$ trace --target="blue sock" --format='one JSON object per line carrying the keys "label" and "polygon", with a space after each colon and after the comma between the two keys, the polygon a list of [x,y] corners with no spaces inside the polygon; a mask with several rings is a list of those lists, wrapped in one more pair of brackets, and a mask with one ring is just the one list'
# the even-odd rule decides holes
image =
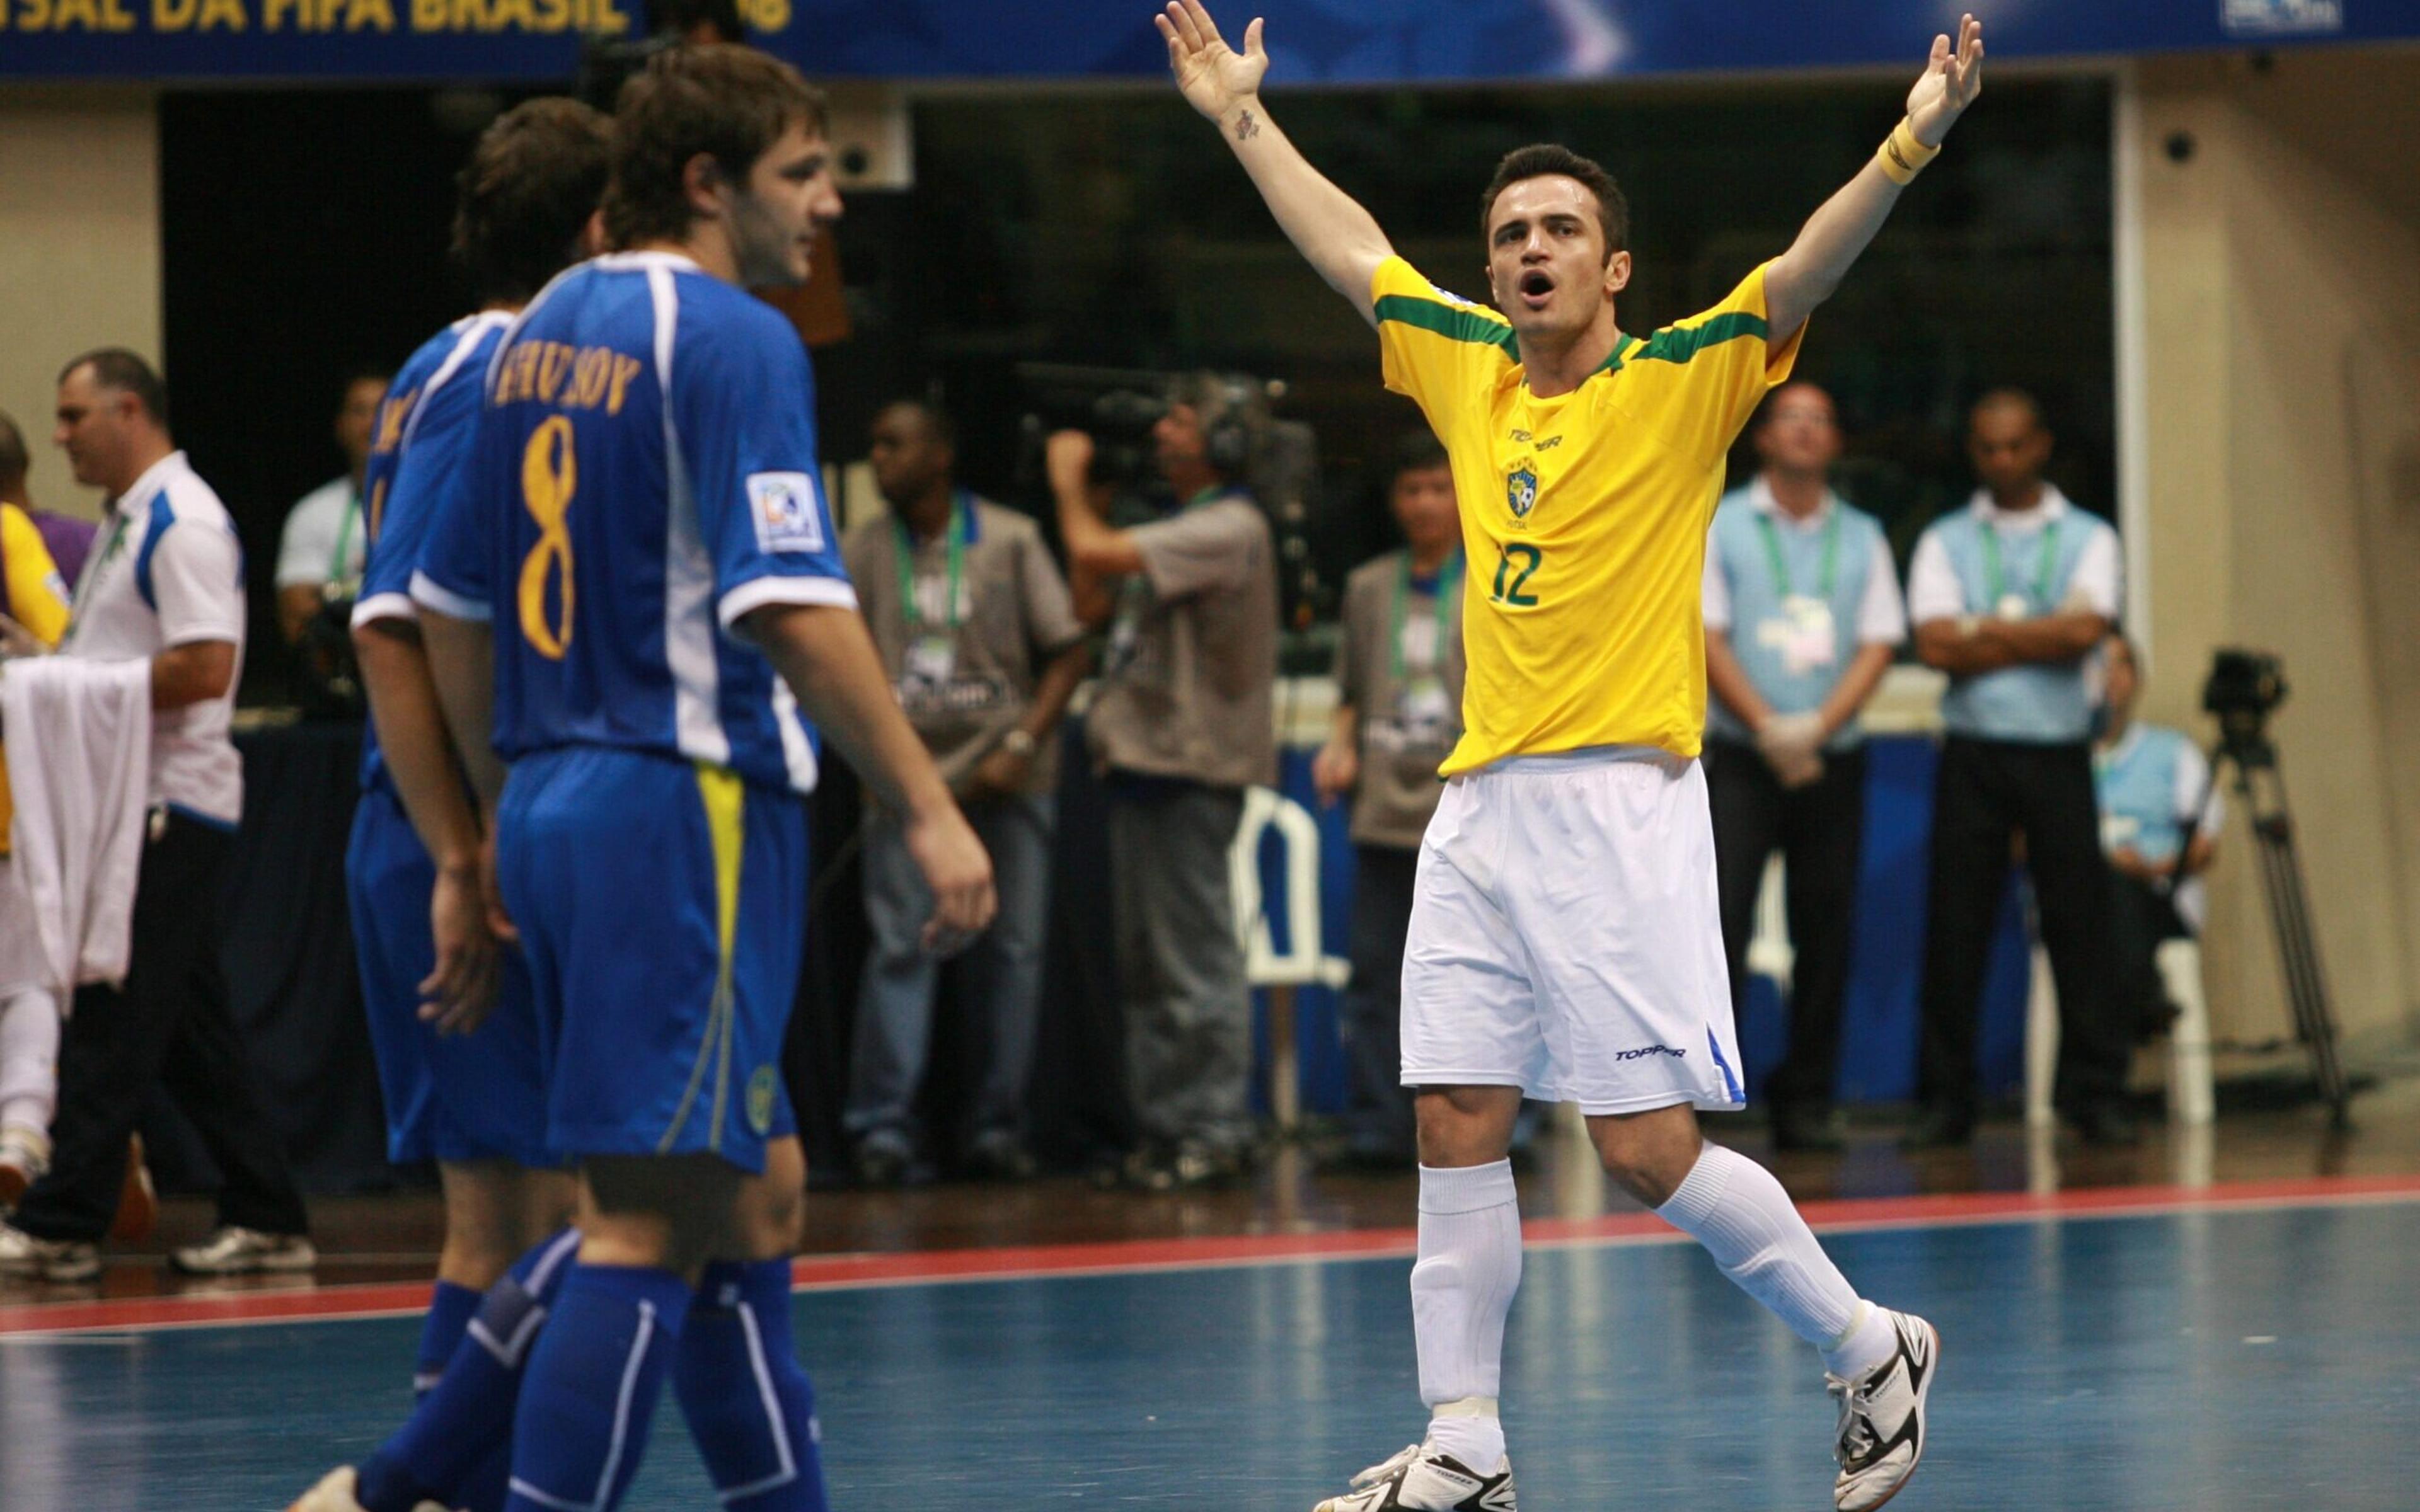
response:
{"label": "blue sock", "polygon": [[416,1399],[424,1397],[441,1378],[463,1336],[464,1331],[480,1305],[482,1294],[460,1285],[440,1279],[435,1285],[421,1337],[414,1367],[413,1389]]}
{"label": "blue sock", "polygon": [[610,1512],[617,1506],[642,1459],[654,1412],[692,1297],[690,1286],[680,1273],[656,1268],[580,1265],[567,1277],[531,1357],[515,1414],[511,1488],[506,1512],[550,1512],[567,1507]]}
{"label": "blue sock", "polygon": [[[421,1500],[477,1507],[464,1493],[479,1465],[509,1451],[514,1406],[532,1343],[572,1267],[580,1237],[568,1228],[530,1250],[481,1301],[442,1375],[401,1428],[359,1466],[356,1496],[366,1512],[409,1512]],[[501,1504],[501,1492],[486,1507]]]}
{"label": "blue sock", "polygon": [[736,1512],[826,1512],[813,1387],[796,1357],[791,1330],[790,1264],[786,1258],[754,1262],[716,1262],[706,1269],[682,1333],[672,1369],[675,1395],[722,1504]]}

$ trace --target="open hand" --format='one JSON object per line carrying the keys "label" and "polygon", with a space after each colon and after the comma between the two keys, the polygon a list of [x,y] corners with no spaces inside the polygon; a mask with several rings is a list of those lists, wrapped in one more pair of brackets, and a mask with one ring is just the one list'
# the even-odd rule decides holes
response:
{"label": "open hand", "polygon": [[417,987],[423,1000],[419,1016],[442,1034],[468,1034],[482,1023],[495,1003],[500,944],[489,922],[486,896],[476,869],[440,868],[431,898],[431,922],[435,951],[434,970]]}
{"label": "open hand", "polygon": [[1214,121],[1221,121],[1229,110],[1256,94],[1269,61],[1263,43],[1263,21],[1255,17],[1246,28],[1244,52],[1238,53],[1224,41],[1201,0],[1172,0],[1154,22],[1167,43],[1171,71],[1182,94],[1201,114]]}
{"label": "open hand", "polygon": [[1906,108],[1911,129],[1917,141],[1928,147],[1939,147],[1954,122],[1980,93],[1983,49],[1980,23],[1970,13],[1962,18],[1954,54],[1948,35],[1936,35],[1926,69],[1907,98]]}
{"label": "open hand", "polygon": [[1088,433],[1071,428],[1051,433],[1045,442],[1045,469],[1047,478],[1055,495],[1062,498],[1086,498],[1090,471],[1096,451],[1094,440]]}

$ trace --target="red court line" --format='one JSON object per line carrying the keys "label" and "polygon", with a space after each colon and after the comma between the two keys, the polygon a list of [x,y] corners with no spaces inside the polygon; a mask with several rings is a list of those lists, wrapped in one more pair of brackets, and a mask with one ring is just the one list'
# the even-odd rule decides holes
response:
{"label": "red court line", "polygon": [[[804,1291],[969,1281],[1143,1273],[1404,1255],[1413,1250],[1414,1231],[1408,1227],[801,1257],[793,1266],[794,1286]],[[1825,1231],[2165,1214],[2196,1211],[2420,1200],[2420,1174],[2234,1182],[2198,1189],[2162,1185],[2084,1189],[2041,1196],[2020,1193],[1950,1194],[1812,1201],[1800,1206],[1811,1225]],[[411,1282],[284,1290],[0,1305],[0,1335],[358,1319],[415,1314],[426,1308],[427,1284]],[[1585,1220],[1538,1219],[1524,1223],[1525,1236],[1533,1243],[1560,1246],[1673,1242],[1681,1236],[1651,1213],[1629,1212]]]}

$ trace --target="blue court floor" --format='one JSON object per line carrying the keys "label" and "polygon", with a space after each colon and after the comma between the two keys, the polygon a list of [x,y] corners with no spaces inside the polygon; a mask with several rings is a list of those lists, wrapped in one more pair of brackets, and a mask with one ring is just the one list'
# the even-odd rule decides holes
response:
{"label": "blue court floor", "polygon": [[[1861,1291],[1932,1317],[1945,1337],[1930,1454],[1897,1508],[2420,1508],[2420,1200],[1880,1228],[1826,1239]],[[1400,1257],[815,1291],[796,1299],[799,1344],[822,1395],[826,1459],[835,1507],[947,1509],[1098,1506],[1297,1512],[1419,1433],[1404,1260]],[[1525,1508],[1828,1508],[1830,1411],[1815,1359],[1684,1243],[1584,1243],[1531,1251],[1509,1340],[1503,1400]],[[0,1507],[11,1512],[131,1508],[275,1510],[320,1471],[370,1446],[401,1409],[416,1319],[381,1319],[0,1338]],[[630,1508],[715,1505],[667,1401]]]}

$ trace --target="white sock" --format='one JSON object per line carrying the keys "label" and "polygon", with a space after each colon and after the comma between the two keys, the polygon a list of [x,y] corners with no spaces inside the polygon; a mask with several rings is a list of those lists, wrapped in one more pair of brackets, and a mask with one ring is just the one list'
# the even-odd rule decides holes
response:
{"label": "white sock", "polygon": [[54,997],[39,989],[20,993],[0,1005],[0,1126],[15,1125],[47,1132],[56,1106],[55,1060],[61,1036],[61,1024]]}
{"label": "white sock", "polygon": [[1852,1379],[1888,1358],[1897,1338],[1881,1310],[1862,1302],[1830,1259],[1776,1180],[1760,1165],[1723,1147],[1708,1142],[1681,1187],[1656,1212],[1700,1242],[1727,1276],[1767,1307],[1802,1338],[1823,1350],[1827,1370]]}
{"label": "white sock", "polygon": [[1421,1399],[1434,1411],[1427,1442],[1482,1475],[1496,1473],[1505,1454],[1504,1435],[1496,1411],[1506,1319],[1521,1277],[1523,1260],[1516,1192],[1509,1160],[1466,1168],[1419,1167],[1418,1260],[1410,1276]]}

